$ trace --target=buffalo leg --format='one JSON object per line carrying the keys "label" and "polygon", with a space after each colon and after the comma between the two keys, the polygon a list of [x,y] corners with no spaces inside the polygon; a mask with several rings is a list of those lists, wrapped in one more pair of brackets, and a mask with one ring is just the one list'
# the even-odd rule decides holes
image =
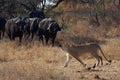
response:
{"label": "buffalo leg", "polygon": [[9,39],[12,40],[11,38],[11,34],[8,34]]}
{"label": "buffalo leg", "polygon": [[47,46],[48,45],[49,37],[45,37],[46,41]]}
{"label": "buffalo leg", "polygon": [[1,38],[1,30],[0,32],[0,40]]}
{"label": "buffalo leg", "polygon": [[19,41],[21,44],[22,40],[22,37],[19,37]]}
{"label": "buffalo leg", "polygon": [[15,40],[15,36],[13,34],[12,39],[13,40]]}
{"label": "buffalo leg", "polygon": [[30,33],[26,34],[25,35],[25,41],[27,41],[29,39],[30,35]]}
{"label": "buffalo leg", "polygon": [[2,31],[2,37],[4,37],[4,35],[5,31]]}
{"label": "buffalo leg", "polygon": [[43,36],[41,35],[39,35],[39,41],[43,41],[41,42],[44,43],[43,38]]}
{"label": "buffalo leg", "polygon": [[52,46],[54,46],[56,35],[52,38]]}
{"label": "buffalo leg", "polygon": [[15,40],[15,36],[14,33],[11,33],[11,40]]}
{"label": "buffalo leg", "polygon": [[31,41],[33,40],[34,36],[34,32],[32,32]]}

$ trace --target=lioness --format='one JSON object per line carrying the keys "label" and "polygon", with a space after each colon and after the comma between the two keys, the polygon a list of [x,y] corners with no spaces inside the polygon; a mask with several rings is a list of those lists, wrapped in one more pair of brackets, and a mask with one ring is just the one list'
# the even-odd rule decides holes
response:
{"label": "lioness", "polygon": [[101,48],[98,44],[94,43],[90,43],[92,44],[88,44],[76,46],[70,46],[64,47],[66,46],[59,45],[59,47],[61,47],[63,51],[67,52],[66,55],[67,57],[65,62],[64,67],[68,67],[67,66],[70,60],[70,55],[74,57],[76,59],[85,67],[86,67],[86,64],[78,57],[81,55],[86,53],[90,53],[91,55],[91,56],[95,57],[98,62],[97,64],[96,63],[94,64],[93,68],[97,67],[96,66],[96,65],[100,65],[99,64],[101,60],[101,65],[103,65],[102,57],[100,55],[99,57],[98,51],[100,50],[105,59],[110,63],[111,63],[111,60],[108,60],[105,56]]}

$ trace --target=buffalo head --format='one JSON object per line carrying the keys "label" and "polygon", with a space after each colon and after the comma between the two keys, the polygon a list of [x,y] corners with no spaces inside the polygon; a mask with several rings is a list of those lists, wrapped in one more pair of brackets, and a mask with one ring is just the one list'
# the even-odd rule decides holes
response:
{"label": "buffalo head", "polygon": [[61,29],[59,25],[56,21],[50,21],[50,23],[48,29],[50,33],[58,33],[56,32],[61,31]]}

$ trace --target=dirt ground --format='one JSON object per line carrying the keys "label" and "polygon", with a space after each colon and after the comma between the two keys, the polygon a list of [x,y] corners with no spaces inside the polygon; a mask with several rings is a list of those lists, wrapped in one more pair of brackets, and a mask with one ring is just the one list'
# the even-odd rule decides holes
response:
{"label": "dirt ground", "polygon": [[[14,43],[6,43],[4,42],[0,44],[0,80],[119,80],[120,78],[120,60],[119,56],[120,48],[120,39],[116,38],[118,39],[112,39],[108,40],[108,43],[101,45],[104,52],[109,54],[106,54],[106,56],[112,60],[112,63],[108,63],[108,62],[104,60],[104,64],[101,66],[97,66],[96,68],[92,69],[89,70],[84,68],[76,59],[72,58],[70,63],[69,63],[68,67],[63,67],[66,58],[65,54],[60,51],[59,48],[55,47],[54,48],[50,47],[40,47],[35,45],[31,47],[29,46],[23,46],[18,48],[12,47],[10,47],[14,45]],[[83,60],[90,68],[96,61],[96,60],[92,58],[83,58]]]}

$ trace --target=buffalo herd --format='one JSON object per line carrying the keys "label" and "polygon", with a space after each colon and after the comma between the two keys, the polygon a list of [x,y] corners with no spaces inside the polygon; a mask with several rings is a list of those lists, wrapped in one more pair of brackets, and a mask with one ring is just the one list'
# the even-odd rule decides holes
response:
{"label": "buffalo herd", "polygon": [[13,39],[14,41],[17,36],[19,39],[19,41],[20,45],[24,37],[24,40],[31,39],[29,40],[33,40],[35,35],[38,36],[40,42],[41,40],[44,44],[44,39],[45,41],[45,42],[47,45],[50,38],[51,40],[52,46],[54,46],[56,36],[58,31],[61,31],[61,28],[58,23],[54,20],[50,18],[46,18],[43,12],[39,11],[33,11],[29,13],[28,17],[18,17],[12,18],[7,20],[2,17],[0,17],[0,39],[4,37],[4,34],[6,34],[6,36],[12,41]]}

